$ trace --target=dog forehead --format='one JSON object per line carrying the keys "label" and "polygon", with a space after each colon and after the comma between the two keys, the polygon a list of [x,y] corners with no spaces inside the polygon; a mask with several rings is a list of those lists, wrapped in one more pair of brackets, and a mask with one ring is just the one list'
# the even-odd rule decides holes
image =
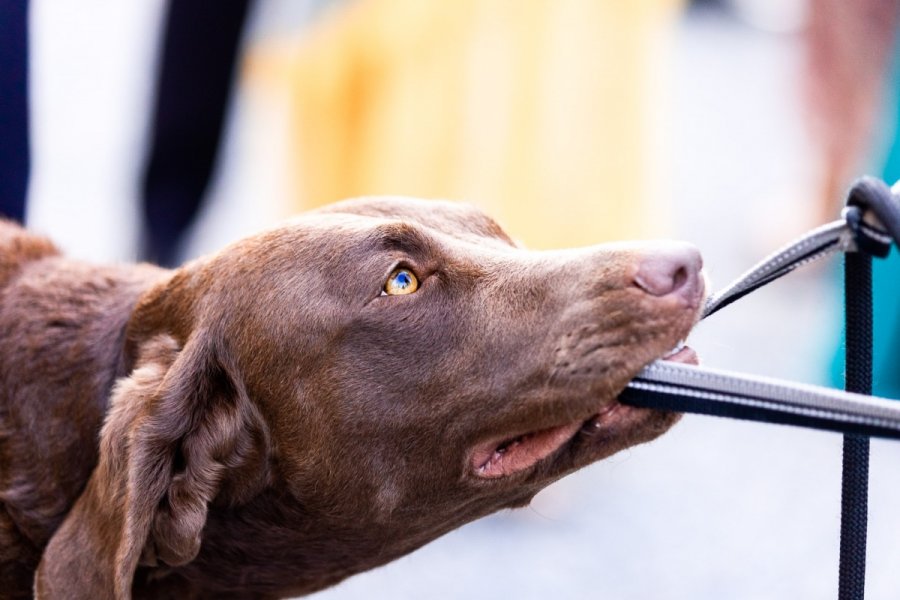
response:
{"label": "dog forehead", "polygon": [[425,200],[416,198],[395,196],[372,196],[348,200],[330,205],[309,214],[314,215],[351,215],[357,217],[363,225],[368,224],[372,226],[389,221],[398,222],[469,241],[475,239],[485,242],[497,241],[506,246],[516,245],[496,221],[474,206],[466,203],[441,200]]}

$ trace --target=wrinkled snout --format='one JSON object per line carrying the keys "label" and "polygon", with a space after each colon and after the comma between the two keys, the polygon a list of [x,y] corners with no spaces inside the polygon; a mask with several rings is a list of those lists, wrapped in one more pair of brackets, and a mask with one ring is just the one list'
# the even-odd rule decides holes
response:
{"label": "wrinkled snout", "polygon": [[702,274],[703,261],[699,252],[693,245],[677,242],[668,242],[655,245],[641,253],[633,283],[647,293],[657,297],[674,296],[691,306],[698,306],[706,289]]}

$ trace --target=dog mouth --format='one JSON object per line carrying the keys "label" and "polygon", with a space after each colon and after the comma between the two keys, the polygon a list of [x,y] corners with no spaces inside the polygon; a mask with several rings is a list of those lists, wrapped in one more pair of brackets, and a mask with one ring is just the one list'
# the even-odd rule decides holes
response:
{"label": "dog mouth", "polygon": [[[642,415],[657,412],[652,410],[628,406],[614,400],[588,418],[557,426],[536,430],[515,436],[492,440],[476,445],[471,454],[471,467],[476,476],[483,479],[497,479],[523,472],[559,451],[573,441],[579,434],[594,435],[607,429],[618,429],[620,425],[625,428],[639,423]],[[681,342],[660,360],[689,364],[700,364],[695,350]]]}
{"label": "dog mouth", "polygon": [[686,364],[699,365],[699,358],[696,352],[682,341],[667,354],[660,358],[661,360]]}

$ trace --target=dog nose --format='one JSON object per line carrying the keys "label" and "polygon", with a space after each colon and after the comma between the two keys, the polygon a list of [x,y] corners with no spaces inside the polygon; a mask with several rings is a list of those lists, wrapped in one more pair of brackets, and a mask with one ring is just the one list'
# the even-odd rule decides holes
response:
{"label": "dog nose", "polygon": [[703,265],[701,255],[695,247],[684,243],[666,243],[644,253],[640,260],[634,283],[640,288],[651,295],[660,297],[672,294],[678,294],[692,303],[698,301],[703,286],[700,275]]}

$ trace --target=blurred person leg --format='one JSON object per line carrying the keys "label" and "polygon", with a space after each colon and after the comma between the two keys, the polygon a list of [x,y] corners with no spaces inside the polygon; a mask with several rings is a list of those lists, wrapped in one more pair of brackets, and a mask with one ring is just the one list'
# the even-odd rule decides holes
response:
{"label": "blurred person leg", "polygon": [[[873,261],[873,328],[874,332],[873,347],[873,392],[880,395],[900,399],[900,371],[896,368],[897,358],[900,353],[900,311],[897,307],[900,302],[900,254],[895,247],[887,259]],[[884,109],[881,114],[884,123],[891,125],[883,129],[893,135],[881,141],[888,144],[880,175],[889,186],[900,180],[900,112],[900,37],[895,42],[890,76],[887,81]]]}
{"label": "blurred person leg", "polygon": [[181,238],[193,222],[207,188],[216,162],[242,35],[251,0],[170,0],[166,19],[151,132],[150,151],[142,183],[145,228],[142,252],[143,258],[167,266],[177,263]]}
{"label": "blurred person leg", "polygon": [[4,0],[0,5],[0,72],[0,215],[23,222],[30,169],[28,90],[28,0]]}
{"label": "blurred person leg", "polygon": [[[893,0],[866,0],[846,6],[855,8],[859,14],[850,20],[858,23],[854,37],[845,32],[843,41],[825,51],[829,37],[821,35],[820,50],[824,54],[834,53],[832,65],[820,57],[818,78],[821,92],[837,96],[844,95],[841,89],[848,88],[847,98],[857,98],[861,105],[843,112],[836,110],[849,100],[832,98],[827,100],[833,111],[827,124],[832,133],[826,140],[826,167],[830,167],[828,182],[832,189],[833,198],[825,198],[824,202],[843,202],[851,180],[863,172],[852,172],[867,152],[873,156],[870,160],[878,174],[890,185],[900,180],[900,57],[900,36],[895,35],[900,19],[900,5]],[[873,372],[872,391],[875,395],[900,399],[900,372],[895,366],[900,349],[900,255],[895,247],[887,259],[874,260],[872,264],[873,321]],[[831,382],[836,388],[842,385],[844,372],[843,359],[844,338],[831,364]],[[842,76],[824,74],[829,69],[838,69],[843,64]],[[870,25],[868,33],[863,32],[865,22]],[[838,208],[835,204],[830,219],[834,217]],[[861,113],[864,109],[872,113],[866,117]],[[860,37],[857,44],[851,44],[851,39]],[[832,27],[846,27],[832,22]]]}
{"label": "blurred person leg", "polygon": [[878,120],[883,114],[878,110],[884,99],[886,79],[890,66],[892,44],[898,22],[898,4],[896,0],[811,0],[805,38],[807,77],[805,83],[811,130],[821,161],[820,200],[816,223],[828,222],[837,216],[845,199],[844,195],[855,178],[874,142],[882,142]]}

